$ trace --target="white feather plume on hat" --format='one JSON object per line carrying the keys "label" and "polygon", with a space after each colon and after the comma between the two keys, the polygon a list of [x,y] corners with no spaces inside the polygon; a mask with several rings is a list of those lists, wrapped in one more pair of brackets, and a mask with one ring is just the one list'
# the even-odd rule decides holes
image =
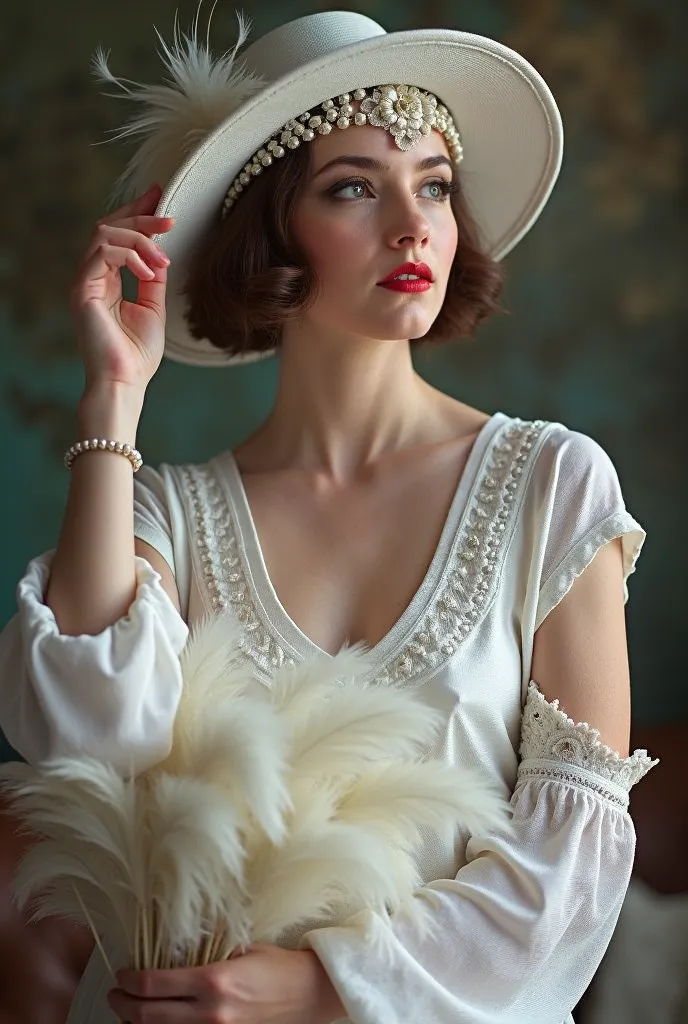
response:
{"label": "white feather plume on hat", "polygon": [[164,187],[177,169],[208,135],[248,99],[264,87],[266,82],[237,61],[237,54],[250,34],[251,22],[237,11],[238,35],[235,45],[216,59],[211,52],[209,40],[211,19],[217,0],[210,11],[205,42],[198,39],[199,17],[204,0],[200,0],[190,35],[181,32],[176,11],[172,44],[168,45],[156,27],[155,30],[162,47],[158,52],[169,75],[167,83],[143,84],[113,76],[108,65],[109,55],[99,46],[92,60],[92,69],[96,78],[121,90],[118,94],[106,93],[118,99],[126,99],[140,105],[141,111],[118,129],[114,129],[111,141],[138,136],[144,139],[115,184],[111,199],[114,204],[144,192],[155,182]]}

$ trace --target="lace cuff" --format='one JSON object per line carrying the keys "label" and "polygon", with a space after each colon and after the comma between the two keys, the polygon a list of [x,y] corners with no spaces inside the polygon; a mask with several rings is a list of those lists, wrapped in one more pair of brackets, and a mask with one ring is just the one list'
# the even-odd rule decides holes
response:
{"label": "lace cuff", "polygon": [[586,788],[624,809],[628,807],[630,790],[659,760],[651,758],[645,749],[638,749],[625,758],[599,740],[599,732],[587,723],[575,723],[559,707],[559,700],[549,702],[539,690],[537,683],[530,681],[522,721],[520,756],[517,785],[533,779],[548,779]]}

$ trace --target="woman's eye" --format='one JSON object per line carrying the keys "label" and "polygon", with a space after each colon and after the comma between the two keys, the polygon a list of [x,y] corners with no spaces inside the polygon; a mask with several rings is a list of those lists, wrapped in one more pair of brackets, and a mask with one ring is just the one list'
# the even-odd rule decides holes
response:
{"label": "woman's eye", "polygon": [[[351,182],[336,185],[328,190],[329,194],[338,198],[358,200],[364,198],[371,192],[368,183],[364,181],[349,181]],[[456,185],[443,179],[438,179],[425,183],[419,190],[418,194],[434,201],[442,201],[457,189]]]}
{"label": "woman's eye", "polygon": [[[366,185],[362,182],[350,182],[350,183],[336,187],[332,194],[346,198],[350,198],[359,199],[365,197]],[[344,194],[348,191],[350,194],[348,197]]]}
{"label": "woman's eye", "polygon": [[424,184],[423,188],[428,190],[430,198],[434,200],[442,200],[450,194],[453,190],[451,183],[441,180],[437,180]]}

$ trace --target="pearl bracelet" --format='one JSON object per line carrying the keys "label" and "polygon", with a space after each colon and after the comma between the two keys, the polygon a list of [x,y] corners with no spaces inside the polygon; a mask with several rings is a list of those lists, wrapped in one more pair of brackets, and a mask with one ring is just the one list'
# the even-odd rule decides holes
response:
{"label": "pearl bracelet", "polygon": [[82,453],[89,450],[108,450],[125,456],[130,462],[135,473],[141,468],[143,461],[140,452],[129,444],[103,439],[93,439],[76,442],[66,451],[64,457],[64,464],[67,469],[71,469],[74,460]]}

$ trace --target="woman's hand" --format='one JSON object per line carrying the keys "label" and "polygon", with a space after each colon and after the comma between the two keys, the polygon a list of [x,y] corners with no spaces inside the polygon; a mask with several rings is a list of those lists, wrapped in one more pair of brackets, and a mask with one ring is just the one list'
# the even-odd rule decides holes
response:
{"label": "woman's hand", "polygon": [[110,1006],[120,1019],[135,1024],[271,1024],[328,1024],[347,1015],[317,956],[310,950],[293,951],[266,944],[257,944],[242,955],[203,967],[135,971],[123,970],[116,974],[119,986],[107,995]]}
{"label": "woman's hand", "polygon": [[[110,214],[97,224],[70,295],[70,301],[82,358],[86,369],[86,389],[103,385],[122,384],[142,393],[158,368],[163,357],[165,334],[165,299],[168,259],[149,236],[171,230],[175,220],[153,216],[162,192],[156,184],[145,194]],[[123,301],[120,271],[125,265],[138,279],[137,302]]]}

